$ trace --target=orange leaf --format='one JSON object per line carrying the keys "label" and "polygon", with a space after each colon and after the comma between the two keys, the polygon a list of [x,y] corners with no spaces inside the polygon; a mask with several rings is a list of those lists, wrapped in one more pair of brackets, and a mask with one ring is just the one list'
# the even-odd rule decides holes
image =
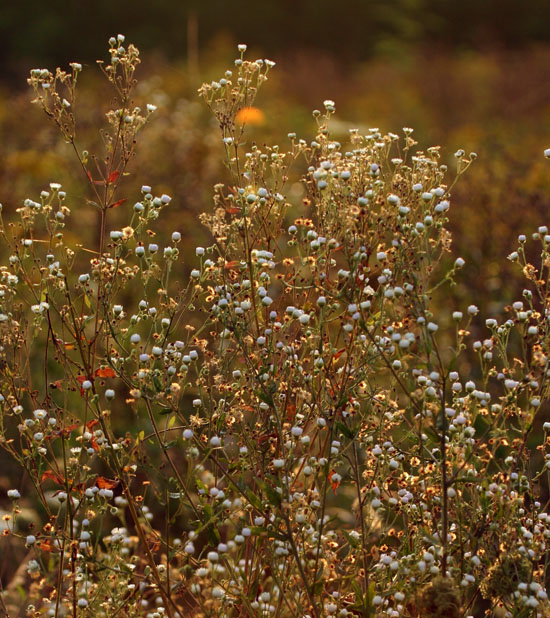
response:
{"label": "orange leaf", "polygon": [[151,552],[156,552],[159,550],[160,546],[160,542],[155,540],[151,540],[149,543]]}
{"label": "orange leaf", "polygon": [[287,406],[287,420],[291,421],[292,420],[293,420],[296,414],[296,405],[290,402]]}
{"label": "orange leaf", "polygon": [[109,174],[107,181],[107,184],[111,184],[115,182],[117,179],[120,173],[120,171],[119,170],[115,170]]}
{"label": "orange leaf", "polygon": [[51,541],[47,540],[44,540],[40,542],[40,549],[43,551],[51,552],[55,552],[59,549],[53,545]]}
{"label": "orange leaf", "polygon": [[127,201],[127,198],[123,198],[109,205],[108,208],[116,208],[118,207]]}
{"label": "orange leaf", "polygon": [[96,486],[100,489],[111,489],[111,490],[117,487],[120,481],[104,478],[106,477],[99,476],[96,480]]}
{"label": "orange leaf", "polygon": [[332,481],[332,478],[335,472],[334,470],[331,470],[328,476],[328,479],[331,484],[331,487],[334,493],[336,494],[336,490],[340,484],[340,481]]}
{"label": "orange leaf", "polygon": [[87,423],[86,424],[86,428],[90,430],[91,429],[100,422],[96,419],[93,419]]}
{"label": "orange leaf", "polygon": [[237,260],[232,260],[234,261],[229,261],[225,263],[225,269],[228,270],[233,269],[238,265],[241,263]]}
{"label": "orange leaf", "polygon": [[79,375],[77,377],[76,375],[76,380],[81,384],[88,379],[85,376]]}
{"label": "orange leaf", "polygon": [[99,446],[94,436],[93,435],[90,441],[92,447],[96,452],[99,451]]}
{"label": "orange leaf", "polygon": [[53,481],[57,484],[59,485],[63,485],[65,484],[64,479],[52,471],[51,470],[47,470],[42,474],[40,482],[42,483],[46,480],[49,479]]}
{"label": "orange leaf", "polygon": [[336,352],[333,357],[333,361],[336,362],[342,355],[346,350],[344,349],[346,348],[342,348],[342,349]]}
{"label": "orange leaf", "polygon": [[226,209],[226,212],[229,214],[236,214],[241,212],[241,208],[239,207],[230,207]]}
{"label": "orange leaf", "polygon": [[115,371],[111,368],[109,367],[105,367],[107,368],[100,368],[96,370],[95,375],[96,377],[105,378],[114,378],[116,375]]}

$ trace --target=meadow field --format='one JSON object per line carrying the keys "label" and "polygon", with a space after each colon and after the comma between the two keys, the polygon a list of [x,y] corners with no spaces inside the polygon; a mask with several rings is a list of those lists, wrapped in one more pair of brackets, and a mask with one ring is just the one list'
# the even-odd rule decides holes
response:
{"label": "meadow field", "polygon": [[123,35],[114,35],[98,65],[68,61],[60,69],[34,68],[18,85],[0,84],[0,513],[0,614],[9,617],[364,617],[368,618],[550,617],[550,483],[550,216],[550,46],[541,42],[515,49],[454,50],[420,45],[355,61],[306,49],[266,59],[252,49],[219,36],[196,64],[144,54]]}

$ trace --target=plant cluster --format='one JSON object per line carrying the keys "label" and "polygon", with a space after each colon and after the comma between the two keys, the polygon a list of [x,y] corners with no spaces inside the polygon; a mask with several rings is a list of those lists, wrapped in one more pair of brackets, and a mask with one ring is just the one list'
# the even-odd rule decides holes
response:
{"label": "plant cluster", "polygon": [[[5,537],[21,540],[29,549],[24,601],[27,616],[144,616],[404,617],[475,616],[500,607],[506,616],[547,616],[549,512],[550,424],[537,436],[537,415],[549,397],[550,235],[543,226],[532,237],[540,246],[540,262],[534,265],[526,258],[524,235],[509,259],[519,264],[527,280],[522,298],[508,308],[508,320],[486,319],[484,340],[471,341],[468,328],[479,319],[475,303],[460,310],[434,304],[435,291],[451,285],[464,262],[459,256],[449,269],[441,265],[452,244],[447,227],[452,186],[476,156],[456,152],[457,169],[451,179],[437,147],[418,152],[411,128],[399,134],[351,130],[347,144],[330,138],[331,100],[314,113],[318,133],[311,142],[290,133],[288,147],[248,145],[238,113],[251,106],[273,63],[245,60],[244,44],[232,70],[199,91],[218,123],[230,181],[215,186],[213,208],[200,218],[213,239],[209,247],[197,247],[189,278],[181,280],[180,232],[154,231],[172,199],[144,184],[138,197],[122,198],[120,185],[134,154],[137,134],[155,110],[150,104],[144,113],[132,100],[139,52],[120,35],[110,40],[110,63],[101,68],[114,89],[117,105],[105,115],[104,154],[91,154],[78,145],[75,86],[81,67],[73,62],[71,73],[33,70],[29,81],[39,103],[73,148],[91,197],[79,205],[56,183],[23,205],[0,230],[11,255],[0,269],[0,444],[26,472],[24,486],[7,491],[13,507],[5,519]],[[67,234],[72,208],[94,208],[98,214],[97,244],[84,248]],[[305,161],[305,198],[298,205],[287,197],[292,166]],[[37,501],[41,520],[21,524],[22,504]],[[468,376],[459,373],[461,355],[472,352],[479,362]],[[3,594],[0,603],[9,616],[11,596]]]}

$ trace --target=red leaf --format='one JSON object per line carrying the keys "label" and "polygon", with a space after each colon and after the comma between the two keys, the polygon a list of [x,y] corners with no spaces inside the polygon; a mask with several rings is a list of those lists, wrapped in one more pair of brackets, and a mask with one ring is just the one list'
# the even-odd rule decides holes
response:
{"label": "red leaf", "polygon": [[88,379],[85,376],[79,375],[80,376],[76,376],[76,380],[81,384]]}
{"label": "red leaf", "polygon": [[158,551],[160,547],[160,542],[156,540],[149,540],[149,543],[150,551],[153,552],[153,553]]}
{"label": "red leaf", "polygon": [[127,198],[123,198],[109,205],[108,208],[116,208],[120,206],[127,201]]}
{"label": "red leaf", "polygon": [[239,207],[230,207],[226,209],[226,212],[229,214],[236,214],[241,212],[241,208]]}
{"label": "red leaf", "polygon": [[286,414],[287,420],[291,421],[295,418],[296,412],[296,405],[292,403],[288,403],[286,411],[287,415]]}
{"label": "red leaf", "polygon": [[331,488],[332,488],[334,494],[336,494],[336,490],[340,484],[340,481],[336,481],[334,482],[333,483],[332,478],[335,472],[334,470],[331,470],[328,476],[328,479],[331,484]]}
{"label": "red leaf", "polygon": [[87,423],[86,424],[86,428],[90,430],[91,429],[100,422],[96,419],[93,419]]}
{"label": "red leaf", "polygon": [[99,451],[99,446],[94,436],[92,436],[91,440],[90,440],[92,448],[97,452]]}
{"label": "red leaf", "polygon": [[114,378],[116,375],[115,371],[111,368],[109,367],[105,367],[107,368],[100,368],[96,370],[95,375],[96,377],[105,378]]}
{"label": "red leaf", "polygon": [[334,362],[338,361],[341,356],[346,350],[347,349],[343,348],[334,354],[333,359]]}
{"label": "red leaf", "polygon": [[49,479],[53,481],[57,484],[59,485],[63,485],[65,484],[64,479],[52,471],[51,470],[47,470],[42,474],[40,482],[42,483],[46,480]]}
{"label": "red leaf", "polygon": [[111,490],[117,487],[119,483],[119,481],[110,479],[100,476],[96,479],[96,486],[100,489],[111,489]]}
{"label": "red leaf", "polygon": [[119,169],[114,171],[109,174],[109,176],[107,182],[107,184],[111,184],[115,182],[117,179],[120,173]]}

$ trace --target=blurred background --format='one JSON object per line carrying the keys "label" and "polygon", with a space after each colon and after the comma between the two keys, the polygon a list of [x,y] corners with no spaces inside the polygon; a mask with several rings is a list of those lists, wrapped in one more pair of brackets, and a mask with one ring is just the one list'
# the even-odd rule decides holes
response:
{"label": "blurred background", "polygon": [[[288,131],[310,140],[316,129],[310,112],[328,98],[336,101],[335,133],[347,134],[349,127],[376,127],[397,133],[404,126],[413,127],[420,147],[440,145],[451,170],[458,147],[479,154],[475,164],[456,186],[451,214],[455,251],[467,260],[467,287],[454,290],[462,299],[474,291],[483,310],[498,311],[514,296],[518,280],[503,258],[515,248],[517,234],[550,222],[550,164],[542,155],[550,140],[550,1],[535,0],[413,0],[306,0],[250,1],[145,0],[81,2],[26,0],[0,5],[0,200],[9,212],[27,197],[35,198],[52,179],[62,182],[77,202],[84,199],[85,186],[68,149],[35,105],[25,80],[31,67],[66,67],[71,60],[85,64],[80,97],[80,147],[92,150],[110,97],[94,61],[106,57],[108,36],[124,33],[143,53],[135,104],[155,103],[160,107],[153,122],[144,131],[127,188],[138,196],[139,185],[146,183],[175,197],[173,216],[197,237],[197,214],[210,207],[212,185],[223,179],[222,150],[215,125],[195,93],[203,80],[218,79],[234,60],[237,43],[247,42],[249,59],[268,57],[278,63],[257,102],[260,111],[249,123],[247,139],[286,145]],[[85,225],[93,222],[95,214],[82,204],[78,220]]]}

